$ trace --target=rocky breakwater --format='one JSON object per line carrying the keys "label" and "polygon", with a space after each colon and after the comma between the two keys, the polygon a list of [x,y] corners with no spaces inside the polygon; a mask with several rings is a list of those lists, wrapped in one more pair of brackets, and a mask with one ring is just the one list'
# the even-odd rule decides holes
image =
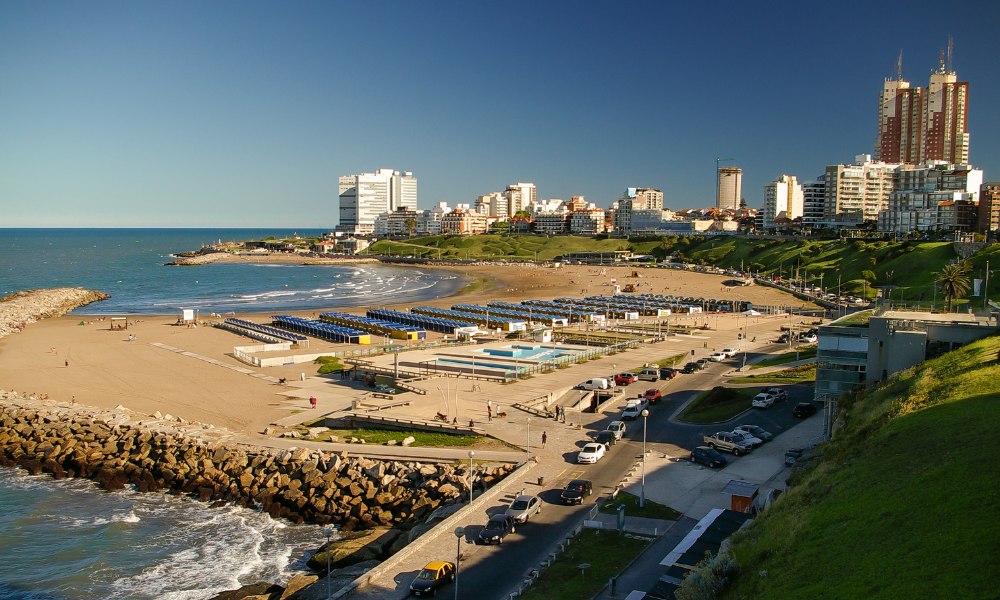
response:
{"label": "rocky breakwater", "polygon": [[30,324],[44,318],[60,316],[76,308],[98,301],[108,299],[109,295],[102,292],[80,288],[52,288],[16,292],[0,298],[0,337],[21,331]]}
{"label": "rocky breakwater", "polygon": [[[408,529],[437,508],[463,496],[469,486],[468,467],[395,461],[381,461],[305,449],[278,450],[214,443],[176,430],[177,418],[135,420],[127,409],[107,411],[38,400],[11,392],[0,393],[0,465],[21,467],[33,474],[48,473],[56,478],[79,477],[94,479],[106,491],[133,485],[141,492],[156,491],[190,495],[206,502],[223,502],[258,507],[275,517],[300,522],[338,525],[342,532],[381,527]],[[514,469],[503,464],[476,475],[486,487]]]}

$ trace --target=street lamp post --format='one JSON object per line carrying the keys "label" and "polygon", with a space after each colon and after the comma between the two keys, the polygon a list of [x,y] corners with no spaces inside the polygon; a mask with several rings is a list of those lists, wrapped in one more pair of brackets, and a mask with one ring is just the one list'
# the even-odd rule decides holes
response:
{"label": "street lamp post", "polygon": [[457,546],[455,566],[455,577],[454,598],[457,600],[459,596],[458,588],[459,582],[458,578],[459,572],[459,567],[461,556],[461,542],[462,538],[465,534],[465,528],[460,526],[454,530],[457,540]]}
{"label": "street lamp post", "polygon": [[331,567],[331,546],[330,548],[331,538],[333,531],[333,527],[327,527],[323,530],[327,540],[327,546],[326,550],[327,558],[327,570],[326,574],[327,584],[327,600],[331,599],[331,579],[330,575]]}
{"label": "street lamp post", "polygon": [[645,408],[641,413],[643,420],[643,439],[642,462],[641,489],[639,506],[644,509],[645,503],[644,485],[645,479],[646,444],[647,419],[650,412]]}
{"label": "street lamp post", "polygon": [[531,418],[529,416],[526,421],[526,443],[527,461],[531,461],[530,440],[530,422]]}
{"label": "street lamp post", "polygon": [[469,481],[469,488],[470,486],[469,495],[469,501],[471,505],[473,498],[473,459],[475,452],[471,450],[468,453],[470,462]]}

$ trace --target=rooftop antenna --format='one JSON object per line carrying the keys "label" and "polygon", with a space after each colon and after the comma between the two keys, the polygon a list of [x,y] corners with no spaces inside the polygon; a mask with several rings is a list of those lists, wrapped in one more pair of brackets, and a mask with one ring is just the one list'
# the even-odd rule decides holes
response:
{"label": "rooftop antenna", "polygon": [[948,73],[952,73],[953,71],[952,56],[953,58],[953,39],[951,35],[949,35],[948,40],[947,49],[946,68]]}
{"label": "rooftop antenna", "polygon": [[903,52],[901,48],[897,60],[897,81],[902,81],[902,66]]}

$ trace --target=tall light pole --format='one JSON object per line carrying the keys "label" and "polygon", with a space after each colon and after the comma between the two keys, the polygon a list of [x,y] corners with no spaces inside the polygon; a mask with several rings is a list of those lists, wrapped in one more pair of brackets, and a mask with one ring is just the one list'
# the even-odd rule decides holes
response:
{"label": "tall light pole", "polygon": [[454,596],[455,600],[458,600],[458,583],[459,567],[461,555],[461,542],[462,538],[465,534],[465,528],[460,526],[454,530],[457,540],[457,548],[455,566],[455,579]]}
{"label": "tall light pole", "polygon": [[531,419],[529,416],[526,421],[526,443],[527,461],[531,461],[530,440],[530,423]]}
{"label": "tall light pole", "polygon": [[646,409],[641,410],[641,415],[643,418],[643,439],[642,462],[641,489],[639,506],[644,509],[645,503],[644,485],[645,479],[646,442],[647,420],[649,413],[650,412]]}
{"label": "tall light pole", "polygon": [[469,495],[470,506],[473,500],[473,459],[475,452],[471,450],[468,453],[470,462],[469,481],[469,488],[470,486]]}
{"label": "tall light pole", "polygon": [[723,162],[729,162],[736,159],[730,158],[722,158],[716,157],[715,161],[716,165],[715,175],[716,183],[716,207],[721,208],[720,204],[721,180],[719,175],[720,163]]}
{"label": "tall light pole", "polygon": [[331,567],[331,546],[330,548],[331,538],[333,531],[333,527],[327,527],[323,530],[327,540],[327,546],[326,550],[327,558],[327,571],[326,575],[327,583],[327,600],[330,600],[331,596],[331,579],[330,575]]}

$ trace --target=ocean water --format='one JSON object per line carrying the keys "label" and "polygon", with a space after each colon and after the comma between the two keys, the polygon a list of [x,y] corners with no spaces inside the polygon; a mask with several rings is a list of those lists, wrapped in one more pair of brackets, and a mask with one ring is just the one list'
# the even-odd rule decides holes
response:
{"label": "ocean water", "polygon": [[141,494],[133,491],[104,492],[89,480],[54,480],[45,475],[31,476],[16,469],[0,468],[0,599],[201,599],[257,581],[285,582],[294,572],[306,570],[307,552],[326,542],[321,526],[294,525],[272,519],[267,514],[233,506],[215,509],[193,499],[156,493]]}
{"label": "ocean water", "polygon": [[[320,526],[290,525],[253,510],[235,507],[212,509],[196,500],[157,493],[104,492],[87,480],[60,480],[0,467],[0,599],[67,599],[128,598],[201,599],[241,585],[261,581],[284,583],[293,572],[305,571],[306,553],[325,542]],[[209,242],[291,236],[293,230],[199,229],[0,229],[0,296],[14,291],[50,287],[83,287],[108,292],[113,298],[74,311],[80,314],[172,314],[181,308],[220,312],[273,312],[423,301],[453,293],[465,281],[441,271],[376,265],[326,266],[214,264],[192,267],[164,266],[172,253],[193,250]],[[304,236],[322,233],[298,230]]]}
{"label": "ocean water", "polygon": [[[200,245],[220,241],[290,237],[294,230],[204,229],[0,229],[0,295],[20,290],[53,287],[83,287],[110,293],[111,299],[76,309],[75,314],[100,315],[125,314],[176,314],[182,307],[207,312],[273,312],[411,302],[415,303],[449,295],[465,284],[463,279],[446,272],[420,268],[374,265],[209,264],[197,266],[165,266],[173,253],[199,249]],[[315,236],[322,231],[297,231],[302,236]]]}

